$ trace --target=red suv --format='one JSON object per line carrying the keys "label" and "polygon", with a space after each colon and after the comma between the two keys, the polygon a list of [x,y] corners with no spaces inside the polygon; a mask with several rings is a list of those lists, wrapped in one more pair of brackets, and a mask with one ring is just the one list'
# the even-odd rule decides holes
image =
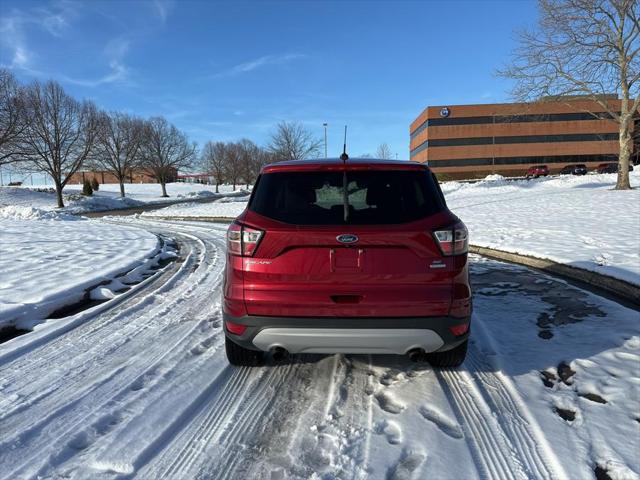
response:
{"label": "red suv", "polygon": [[537,178],[541,176],[546,176],[549,174],[549,170],[547,166],[545,165],[536,165],[538,166],[533,166],[529,167],[525,175],[526,180],[527,179],[532,178]]}
{"label": "red suv", "polygon": [[255,365],[261,362],[264,352],[272,351],[275,357],[287,353],[363,353],[408,354],[416,360],[426,354],[429,361],[436,366],[457,366],[463,362],[466,352],[472,306],[468,270],[468,235],[466,227],[447,207],[435,175],[423,164],[405,161],[324,159],[281,162],[264,167],[254,187],[247,208],[228,229],[223,311],[227,358],[233,365]]}

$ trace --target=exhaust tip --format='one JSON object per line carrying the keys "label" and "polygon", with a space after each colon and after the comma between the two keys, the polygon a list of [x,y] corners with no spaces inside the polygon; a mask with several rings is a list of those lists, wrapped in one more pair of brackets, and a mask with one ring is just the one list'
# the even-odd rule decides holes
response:
{"label": "exhaust tip", "polygon": [[413,349],[408,352],[408,356],[412,362],[418,362],[422,360],[425,356],[425,352],[423,349],[418,348],[414,349]]}
{"label": "exhaust tip", "polygon": [[274,361],[280,361],[284,359],[284,358],[288,356],[288,351],[281,347],[275,347],[271,349],[271,354]]}

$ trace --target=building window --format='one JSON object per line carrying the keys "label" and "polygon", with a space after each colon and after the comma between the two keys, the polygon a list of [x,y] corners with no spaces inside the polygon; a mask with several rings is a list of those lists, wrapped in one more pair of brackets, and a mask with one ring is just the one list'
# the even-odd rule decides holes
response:
{"label": "building window", "polygon": [[410,152],[410,157],[412,157],[418,153],[428,148],[429,144],[429,141],[425,141],[417,147]]}
{"label": "building window", "polygon": [[569,155],[567,156],[542,156],[520,157],[483,158],[465,159],[430,160],[429,164],[429,168],[448,167],[485,166],[495,166],[530,164],[553,164],[561,163],[565,164],[574,163],[590,163],[597,162],[602,163],[617,162],[617,155]]}
{"label": "building window", "polygon": [[513,123],[543,122],[566,121],[585,121],[592,120],[611,119],[610,113],[602,112],[589,113],[587,112],[577,112],[573,113],[547,114],[498,115],[492,116],[434,118],[427,120],[417,127],[411,134],[411,138],[430,126],[470,125],[476,124]]}
{"label": "building window", "polygon": [[570,142],[583,141],[618,141],[618,133],[603,133],[601,134],[569,134],[547,135],[511,136],[481,137],[459,138],[437,139],[433,139],[429,141],[429,147],[443,147],[473,145],[502,144],[541,143]]}

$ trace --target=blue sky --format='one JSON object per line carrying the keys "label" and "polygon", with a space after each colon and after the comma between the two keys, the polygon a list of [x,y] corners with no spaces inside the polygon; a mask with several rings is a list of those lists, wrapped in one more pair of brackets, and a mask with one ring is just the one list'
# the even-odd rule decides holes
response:
{"label": "blue sky", "polygon": [[400,158],[408,158],[409,124],[427,105],[508,102],[509,83],[493,74],[507,61],[514,44],[514,30],[531,24],[537,15],[534,1],[418,1],[414,2],[354,1],[221,2],[189,1],[59,1],[37,2],[0,0],[0,65],[11,68],[21,81],[52,78],[58,80],[74,97],[93,99],[102,109],[127,111],[141,116],[164,115],[200,144],[208,140],[234,140],[245,137],[265,145],[276,123],[282,120],[299,121],[322,138],[324,121],[329,123],[329,156],[341,153],[343,124],[349,125],[349,154],[375,153],[377,145],[386,141]]}

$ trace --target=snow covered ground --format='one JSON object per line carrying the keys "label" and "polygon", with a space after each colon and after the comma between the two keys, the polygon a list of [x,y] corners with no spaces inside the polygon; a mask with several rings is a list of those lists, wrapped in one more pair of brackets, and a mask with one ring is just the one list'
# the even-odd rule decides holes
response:
{"label": "snow covered ground", "polygon": [[[172,183],[167,185],[167,191],[170,198],[161,197],[161,187],[157,184],[126,184],[126,198],[120,197],[118,184],[103,184],[97,192],[91,197],[85,197],[81,195],[82,187],[78,185],[69,185],[64,189],[65,205],[64,212],[76,214],[88,212],[109,210],[140,206],[154,203],[183,202],[198,198],[208,198],[218,196],[215,192],[215,186],[184,183]],[[39,187],[0,187],[0,206],[19,205],[34,207],[46,210],[56,209],[56,201],[53,187],[49,186]],[[219,196],[233,195],[235,190],[229,185],[222,185],[219,189]],[[243,194],[238,187],[235,194]]]}
{"label": "snow covered ground", "polygon": [[425,363],[412,363],[405,357],[370,355],[299,356],[258,368],[233,368],[225,360],[220,308],[226,225],[161,221],[129,217],[118,221],[175,237],[181,246],[179,266],[152,287],[101,313],[83,312],[69,319],[84,318],[74,329],[54,331],[44,340],[27,334],[0,345],[0,478],[122,478],[419,479],[428,478],[447,479],[638,479],[640,470],[640,325],[637,312],[532,270],[471,256],[471,275],[475,290],[472,339],[466,363],[458,369],[436,370]]}
{"label": "snow covered ground", "polygon": [[160,209],[142,213],[142,217],[154,217],[177,218],[187,219],[208,218],[236,218],[245,208],[249,199],[249,194],[235,197],[224,197],[214,202],[205,204],[193,202],[173,205]]}
{"label": "snow covered ground", "polygon": [[527,181],[506,181],[500,178],[472,184],[452,182],[443,183],[442,187],[450,209],[460,217],[468,227],[472,244],[548,259],[615,277],[640,285],[640,187],[640,168],[631,173],[632,191],[613,191],[616,179],[616,174],[576,176],[563,176]]}
{"label": "snow covered ground", "polygon": [[[29,329],[59,308],[76,303],[85,297],[85,290],[102,282],[108,283],[88,293],[93,299],[114,296],[116,291],[126,288],[125,284],[139,281],[142,273],[160,260],[166,253],[160,253],[161,247],[157,237],[141,229],[92,221],[69,215],[25,206],[0,207],[0,328],[13,325],[21,329]],[[138,266],[136,271],[114,280],[116,275],[131,271]]]}
{"label": "snow covered ground", "polygon": [[[499,176],[493,176],[484,181],[475,183],[443,182],[442,187],[450,209],[462,219],[469,228],[471,244],[544,258],[615,277],[636,284],[640,284],[640,187],[640,168],[630,174],[634,191],[612,191],[616,178],[615,174],[576,176],[563,176],[533,180],[508,181]],[[212,218],[234,218],[242,212],[246,205],[241,197],[230,199],[233,203],[186,204],[173,206],[143,214],[147,216],[185,218],[207,217]]]}

